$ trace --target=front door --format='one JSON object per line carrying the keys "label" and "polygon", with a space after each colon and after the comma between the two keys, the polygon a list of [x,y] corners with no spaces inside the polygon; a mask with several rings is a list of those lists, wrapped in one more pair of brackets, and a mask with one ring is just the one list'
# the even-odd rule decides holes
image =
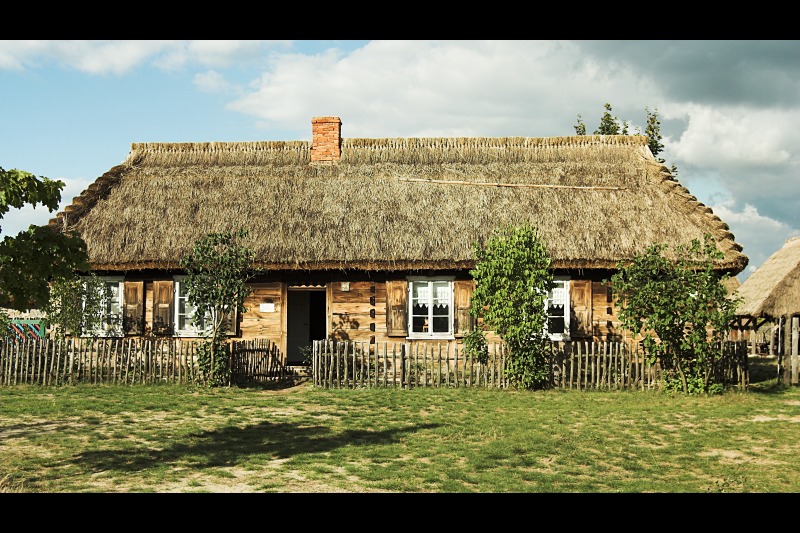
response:
{"label": "front door", "polygon": [[313,340],[322,340],[326,338],[326,293],[324,289],[296,289],[290,288],[287,292],[287,347],[286,360],[288,365],[295,365],[308,364],[311,354],[311,344]]}

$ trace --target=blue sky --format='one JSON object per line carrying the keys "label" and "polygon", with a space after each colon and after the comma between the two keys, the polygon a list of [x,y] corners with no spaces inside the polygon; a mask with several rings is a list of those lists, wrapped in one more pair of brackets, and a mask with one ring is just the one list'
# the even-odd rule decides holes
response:
{"label": "blue sky", "polygon": [[[743,280],[791,236],[800,235],[800,127],[800,41],[556,41],[308,41],[40,41],[0,40],[0,166],[64,181],[61,209],[104,172],[124,161],[132,143],[273,140],[310,140],[312,116],[341,116],[343,137],[571,136],[580,114],[590,134],[599,124],[605,102],[611,104],[613,115],[644,131],[647,109],[658,111],[665,148],[661,156],[678,169],[678,180],[728,224],[751,263],[738,279]],[[0,221],[1,235],[14,235],[31,224],[44,224],[55,215],[42,208],[13,210]]]}

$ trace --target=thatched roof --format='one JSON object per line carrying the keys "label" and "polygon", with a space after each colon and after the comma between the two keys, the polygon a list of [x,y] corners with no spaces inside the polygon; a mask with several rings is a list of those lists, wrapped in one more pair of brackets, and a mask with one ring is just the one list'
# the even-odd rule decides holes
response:
{"label": "thatched roof", "polygon": [[737,293],[743,300],[737,309],[737,315],[755,317],[776,318],[800,312],[800,237],[794,237],[786,241],[782,247],[774,253],[756,270],[748,276],[738,289]]}
{"label": "thatched roof", "polygon": [[723,284],[725,286],[728,295],[732,295],[736,291],[738,290],[741,285],[741,283],[736,276],[730,276],[725,280]]}
{"label": "thatched roof", "polygon": [[548,138],[428,138],[342,139],[340,160],[331,164],[312,163],[309,142],[134,143],[126,160],[97,179],[50,224],[79,231],[86,242],[93,267],[98,270],[125,270],[176,267],[178,259],[205,233],[244,228],[249,230],[248,244],[255,250],[259,267],[273,269],[351,269],[468,268],[474,264],[473,243],[485,241],[495,228],[527,222],[538,227],[557,268],[610,268],[654,243],[682,244],[711,232],[725,256],[718,266],[738,274],[748,262],[725,223],[687,191],[650,153],[645,136],[577,136]]}

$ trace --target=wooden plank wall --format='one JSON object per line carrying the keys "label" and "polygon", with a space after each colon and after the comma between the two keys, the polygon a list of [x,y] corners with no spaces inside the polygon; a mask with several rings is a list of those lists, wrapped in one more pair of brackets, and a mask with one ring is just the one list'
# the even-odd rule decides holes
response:
{"label": "wooden plank wall", "polygon": [[[242,339],[268,338],[274,342],[280,343],[283,337],[282,320],[284,309],[283,291],[281,282],[252,283],[253,292],[244,302],[246,312],[242,315],[240,325]],[[260,310],[260,305],[271,301],[275,308],[270,312]]]}
{"label": "wooden plank wall", "polygon": [[330,339],[341,341],[364,341],[372,344],[388,340],[386,322],[386,286],[384,282],[374,281],[350,281],[348,291],[342,291],[342,282],[332,282],[328,284],[328,302],[329,314],[328,335]]}
{"label": "wooden plank wall", "polygon": [[612,296],[609,285],[602,282],[593,281],[591,290],[592,294],[592,334],[594,339],[600,341],[616,341],[631,340],[630,334],[624,331],[621,325],[617,312],[612,303]]}

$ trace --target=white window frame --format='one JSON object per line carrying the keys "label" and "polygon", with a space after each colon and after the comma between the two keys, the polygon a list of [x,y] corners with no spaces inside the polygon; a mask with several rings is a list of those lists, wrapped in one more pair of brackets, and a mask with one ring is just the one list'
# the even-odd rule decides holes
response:
{"label": "white window frame", "polygon": [[[408,339],[432,339],[451,340],[455,338],[454,333],[454,276],[412,276],[407,278],[408,282]],[[448,299],[448,331],[444,332],[417,332],[413,331],[414,325],[414,287],[427,284],[429,289],[428,304],[428,323],[432,325],[434,307],[433,302],[435,298],[433,287],[434,282],[442,282],[447,283]]]}
{"label": "white window frame", "polygon": [[554,296],[554,290],[558,291],[557,295],[563,290],[562,294],[564,309],[564,331],[553,333],[547,332],[551,341],[570,341],[570,317],[571,313],[570,290],[570,276],[554,276],[553,281],[559,285],[563,283],[563,288],[559,287],[549,290],[544,303],[547,319],[545,323],[545,330],[547,331],[549,323],[549,308]]}
{"label": "white window frame", "polygon": [[[111,299],[104,298],[102,302],[104,309],[103,314],[104,318],[103,323],[99,328],[93,331],[85,331],[81,333],[85,336],[91,335],[99,337],[120,337],[124,336],[123,325],[124,303],[124,276],[98,276],[98,278],[111,288],[112,292]],[[85,307],[85,301],[81,304]],[[113,293],[116,288],[116,294]]]}
{"label": "white window frame", "polygon": [[[186,276],[173,276],[173,303],[174,307],[173,311],[173,322],[174,336],[179,337],[205,337],[211,333],[210,316],[206,316],[208,326],[204,329],[200,329],[193,325],[193,321],[195,308],[189,304],[186,294],[181,294],[185,287]],[[192,308],[188,313],[180,313],[180,302],[184,300],[186,308]],[[179,328],[181,317],[185,317],[185,328]]]}

